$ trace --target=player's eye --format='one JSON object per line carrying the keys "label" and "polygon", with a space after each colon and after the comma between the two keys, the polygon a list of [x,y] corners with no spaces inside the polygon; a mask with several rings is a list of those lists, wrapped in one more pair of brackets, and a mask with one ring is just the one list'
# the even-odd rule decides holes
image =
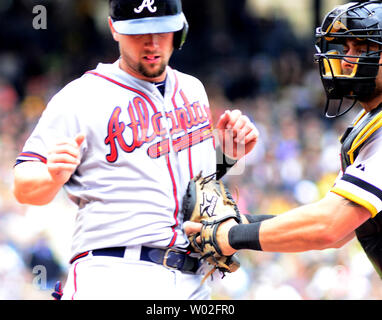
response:
{"label": "player's eye", "polygon": [[345,55],[351,55],[358,56],[367,53],[368,51],[367,49],[362,47],[357,48],[353,48],[351,51],[348,47],[344,47],[342,50],[342,53]]}
{"label": "player's eye", "polygon": [[143,38],[144,35],[142,34],[136,34],[138,35],[133,35],[131,36],[135,39],[139,39]]}
{"label": "player's eye", "polygon": [[365,53],[369,52],[368,51],[366,47],[358,47],[356,51],[358,55]]}

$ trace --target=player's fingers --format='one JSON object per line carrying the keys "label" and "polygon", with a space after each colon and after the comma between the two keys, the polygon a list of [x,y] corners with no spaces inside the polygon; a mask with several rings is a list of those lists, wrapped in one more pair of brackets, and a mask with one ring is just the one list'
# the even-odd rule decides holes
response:
{"label": "player's fingers", "polygon": [[236,138],[235,137],[235,142],[240,143],[246,144],[247,143],[254,140],[257,140],[259,136],[259,132],[255,126],[255,125],[250,122],[247,122],[245,126],[239,131]]}
{"label": "player's fingers", "polygon": [[85,139],[85,135],[82,133],[78,133],[73,139],[65,138],[63,138],[57,141],[56,144],[57,146],[62,145],[70,145],[76,148],[78,148],[82,144]]}
{"label": "player's fingers", "polygon": [[48,155],[59,154],[67,154],[73,157],[78,158],[80,153],[79,152],[78,147],[76,147],[71,144],[61,144],[54,146],[48,153]]}
{"label": "player's fingers", "polygon": [[70,145],[74,147],[77,147],[77,144],[75,140],[73,139],[68,139],[62,138],[64,139],[57,140],[55,145],[57,146],[64,145]]}
{"label": "player's fingers", "polygon": [[242,116],[237,119],[232,128],[232,130],[237,131],[239,131],[246,127],[246,125],[250,122],[248,117],[246,116]]}
{"label": "player's fingers", "polygon": [[227,135],[232,139],[234,139],[245,125],[245,123],[246,123],[244,118],[242,118],[242,114],[240,110],[233,110],[230,114],[230,119],[226,125],[224,130]]}
{"label": "player's fingers", "polygon": [[219,120],[217,125],[217,129],[224,130],[229,130],[233,128],[237,121],[242,115],[241,111],[237,109],[230,111],[228,110],[223,114]]}
{"label": "player's fingers", "polygon": [[195,241],[197,244],[201,244],[201,241],[200,232],[196,238],[195,237]]}
{"label": "player's fingers", "polygon": [[83,133],[79,133],[74,139],[78,147],[80,147],[82,143],[83,143],[85,139],[85,135]]}
{"label": "player's fingers", "polygon": [[246,133],[246,128],[247,122],[245,118],[243,117],[239,117],[241,118],[237,119],[234,125],[231,130],[232,130],[232,136],[234,137],[238,137],[239,139],[244,138],[244,137]]}
{"label": "player's fingers", "polygon": [[189,221],[185,221],[187,222],[184,222],[183,227],[184,231],[186,234],[187,235],[195,234],[200,232],[202,228],[202,224],[200,223],[193,222]]}
{"label": "player's fingers", "polygon": [[78,157],[76,157],[66,153],[53,153],[48,155],[47,160],[50,163],[62,163],[78,165],[80,161],[79,161]]}
{"label": "player's fingers", "polygon": [[259,137],[259,133],[257,129],[256,128],[252,130],[251,130],[247,133],[245,137],[244,142],[246,144],[253,141],[257,141]]}
{"label": "player's fingers", "polygon": [[220,130],[221,130],[225,129],[227,125],[230,120],[230,111],[228,110],[226,110],[220,117],[216,125],[216,128]]}
{"label": "player's fingers", "polygon": [[221,119],[222,120],[219,124],[219,125],[218,129],[221,136],[221,140],[225,142],[229,141],[234,139],[246,124],[246,120],[242,115],[241,111],[239,110],[234,110],[232,111],[227,111]]}
{"label": "player's fingers", "polygon": [[240,110],[236,109],[234,110],[232,110],[229,115],[230,119],[227,125],[226,124],[226,129],[232,129],[235,125],[236,123],[242,115],[242,112]]}

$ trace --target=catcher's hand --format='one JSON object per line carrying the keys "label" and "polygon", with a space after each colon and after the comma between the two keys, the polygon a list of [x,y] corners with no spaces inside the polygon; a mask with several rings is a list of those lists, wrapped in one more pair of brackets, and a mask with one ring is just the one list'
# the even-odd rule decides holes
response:
{"label": "catcher's hand", "polygon": [[[241,266],[235,254],[227,256],[223,254],[216,237],[217,230],[222,223],[230,219],[234,219],[237,223],[241,223],[240,213],[235,202],[227,189],[221,181],[213,179],[213,175],[202,178],[201,173],[190,181],[185,195],[183,198],[183,205],[182,210],[184,218],[184,222],[188,221],[195,222],[200,222],[202,225],[201,232],[189,235],[189,239],[192,247],[195,251],[201,254],[201,258],[207,261],[213,268],[204,278],[204,280],[217,269],[223,273],[236,271]],[[195,239],[200,238],[199,244]]]}

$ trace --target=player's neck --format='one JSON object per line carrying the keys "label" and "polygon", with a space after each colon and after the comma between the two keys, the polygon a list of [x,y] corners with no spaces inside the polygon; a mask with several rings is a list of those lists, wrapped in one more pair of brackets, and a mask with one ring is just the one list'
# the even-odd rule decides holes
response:
{"label": "player's neck", "polygon": [[382,95],[380,95],[366,102],[361,102],[362,107],[364,108],[366,112],[369,112],[374,109],[378,107],[382,102]]}

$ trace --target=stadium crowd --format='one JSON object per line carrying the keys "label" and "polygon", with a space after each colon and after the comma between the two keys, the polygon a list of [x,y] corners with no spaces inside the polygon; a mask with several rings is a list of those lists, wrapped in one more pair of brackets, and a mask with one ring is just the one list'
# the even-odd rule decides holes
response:
{"label": "stadium crowd", "polygon": [[[191,29],[183,51],[175,53],[172,62],[173,67],[195,75],[205,84],[214,118],[226,107],[239,108],[254,121],[260,132],[260,139],[254,151],[237,165],[243,169],[237,174],[228,175],[223,179],[232,190],[239,189],[236,197],[241,212],[257,214],[280,214],[292,207],[319,199],[331,186],[339,170],[339,138],[353,113],[336,120],[326,120],[322,113],[325,98],[317,70],[313,62],[313,39],[298,39],[285,20],[259,19],[245,11],[245,1],[214,1],[183,1]],[[75,209],[61,192],[51,205],[40,207],[19,205],[12,195],[12,170],[16,156],[50,98],[66,83],[93,68],[98,61],[111,62],[117,58],[117,48],[96,17],[105,13],[100,1],[70,1],[54,5],[52,1],[41,1],[48,9],[48,30],[33,30],[31,5],[21,1],[4,1],[0,6],[0,245],[0,299],[49,299],[55,281],[64,279],[68,264],[72,226],[75,216]],[[382,299],[382,283],[357,242],[353,240],[341,249],[286,254],[242,251],[240,255],[242,268],[213,283],[213,298],[221,299]],[[213,5],[220,14],[210,14]]]}

